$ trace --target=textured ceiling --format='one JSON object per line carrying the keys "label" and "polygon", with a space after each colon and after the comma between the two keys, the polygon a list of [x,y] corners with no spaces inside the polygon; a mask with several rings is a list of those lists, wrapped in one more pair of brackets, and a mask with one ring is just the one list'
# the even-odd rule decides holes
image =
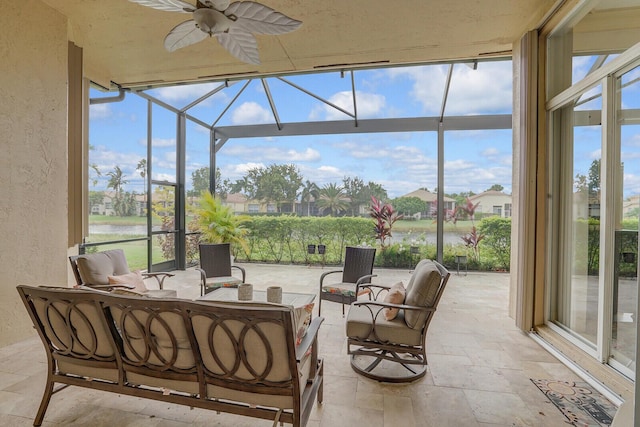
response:
{"label": "textured ceiling", "polygon": [[262,0],[263,4],[303,22],[301,28],[294,32],[278,36],[257,36],[262,65],[257,66],[243,63],[231,56],[212,38],[169,54],[163,47],[164,35],[177,24],[188,19],[190,15],[156,10],[123,0],[42,0],[68,18],[70,39],[83,49],[86,76],[107,88],[112,81],[124,87],[131,87],[191,81],[314,71],[333,68],[344,69],[357,67],[510,56],[513,42],[529,29],[534,28],[556,0],[519,0],[515,1],[493,0],[406,0],[394,2],[375,0]]}

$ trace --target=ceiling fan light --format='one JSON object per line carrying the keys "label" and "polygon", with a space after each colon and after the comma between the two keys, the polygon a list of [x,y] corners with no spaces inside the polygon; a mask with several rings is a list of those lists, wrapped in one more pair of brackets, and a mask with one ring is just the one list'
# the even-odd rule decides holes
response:
{"label": "ceiling fan light", "polygon": [[202,31],[210,35],[217,33],[223,32],[228,30],[233,21],[231,20],[222,13],[214,9],[206,8],[200,8],[193,12],[193,18],[198,28]]}

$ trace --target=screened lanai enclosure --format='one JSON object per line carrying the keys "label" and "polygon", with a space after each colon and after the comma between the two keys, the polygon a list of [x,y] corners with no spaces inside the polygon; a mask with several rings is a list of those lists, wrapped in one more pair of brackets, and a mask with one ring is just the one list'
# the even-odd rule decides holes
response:
{"label": "screened lanai enclosure", "polygon": [[[506,194],[511,192],[512,169],[511,158],[512,65],[510,60],[491,61],[338,71],[147,88],[129,88],[116,93],[105,93],[95,86],[91,91],[89,150],[89,229],[82,250],[99,250],[115,242],[120,247],[145,245],[134,263],[148,269],[181,269],[193,262],[185,248],[189,237],[197,233],[189,214],[204,188],[223,193],[225,203],[238,213],[267,214],[327,215],[310,200],[303,200],[304,185],[340,187],[346,178],[382,189],[382,196],[388,201],[422,189],[432,199],[430,212],[425,212],[437,226],[435,233],[397,235],[396,239],[429,241],[435,245],[440,259],[444,245],[462,242],[459,232],[443,233],[446,211],[454,208],[454,201],[445,194],[478,194],[498,184]],[[303,183],[293,201],[253,200],[246,190],[241,194],[231,193],[229,184],[244,180],[249,170],[276,164],[295,165]],[[365,205],[348,211],[348,215],[367,216]],[[501,216],[510,217],[510,205],[498,207]]]}

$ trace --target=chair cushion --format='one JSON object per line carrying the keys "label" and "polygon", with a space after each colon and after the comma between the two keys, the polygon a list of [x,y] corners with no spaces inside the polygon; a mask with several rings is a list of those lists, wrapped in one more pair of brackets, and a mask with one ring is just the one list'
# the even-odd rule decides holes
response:
{"label": "chair cushion", "polygon": [[[435,300],[441,283],[441,276],[437,266],[431,261],[429,261],[418,265],[413,274],[411,280],[411,287],[407,291],[404,304],[408,305],[424,307],[431,307],[435,304]],[[423,313],[413,310],[405,310],[405,320],[408,327],[413,328],[421,329],[426,319],[427,313]]]}
{"label": "chair cushion", "polygon": [[375,323],[375,334],[372,321],[372,313],[366,305],[352,305],[349,310],[347,320],[346,333],[349,338],[367,339],[379,342],[417,346],[422,344],[421,339],[421,330],[409,328],[406,324],[403,311],[399,312],[396,318],[392,320],[386,320],[382,314],[382,310],[376,311],[381,307],[371,307],[374,314],[378,313]]}
{"label": "chair cushion", "polygon": [[77,265],[83,284],[91,286],[100,285],[109,285],[108,276],[113,276],[126,274],[130,272],[124,253],[121,249],[116,249],[90,254],[81,255],[77,259]]}
{"label": "chair cushion", "polygon": [[[392,286],[387,294],[384,299],[384,303],[385,302],[396,304],[402,304],[404,303],[406,291],[402,282],[398,282]],[[384,316],[386,320],[391,320],[395,319],[398,314],[399,310],[398,308],[384,308]]]}
{"label": "chair cushion", "polygon": [[108,275],[108,283],[114,285],[132,285],[134,290],[143,293],[148,291],[144,283],[144,279],[139,269],[136,271],[120,275]]}
{"label": "chair cushion", "polygon": [[223,277],[215,277],[207,278],[206,281],[205,290],[207,293],[219,288],[224,287],[237,288],[239,284],[241,284],[243,280],[230,276],[225,276]]}
{"label": "chair cushion", "polygon": [[[414,272],[419,269],[421,268],[426,264],[431,262],[431,260],[427,259],[421,259],[418,263],[414,269]],[[406,287],[406,292],[408,293],[412,287],[415,279],[415,275],[412,275]]]}
{"label": "chair cushion", "polygon": [[[347,297],[352,297],[352,298],[356,296],[356,285],[352,283],[340,283],[321,287],[324,292],[335,294],[340,294]],[[361,289],[358,294],[358,296],[363,295],[370,293],[370,289]]]}

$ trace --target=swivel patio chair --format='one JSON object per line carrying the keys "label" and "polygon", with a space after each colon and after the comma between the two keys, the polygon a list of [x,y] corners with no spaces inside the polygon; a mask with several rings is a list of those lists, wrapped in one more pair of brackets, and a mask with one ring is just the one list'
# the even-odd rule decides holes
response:
{"label": "swivel patio chair", "polygon": [[[176,291],[163,289],[165,278],[174,276],[174,273],[162,272],[152,272],[130,271],[123,249],[113,249],[100,252],[72,256],[68,257],[78,286],[85,286],[99,290],[112,291],[117,289],[124,290],[130,290],[154,297],[176,297]],[[158,289],[148,289],[144,281],[151,278],[155,279]]]}
{"label": "swivel patio chair", "polygon": [[[198,268],[201,274],[201,296],[214,290],[223,287],[236,287],[241,283],[245,283],[246,272],[243,267],[231,264],[230,243],[224,243],[220,244],[199,244],[200,264],[200,268]],[[232,269],[236,269],[241,273],[242,279],[232,276]]]}
{"label": "swivel patio chair", "polygon": [[[427,370],[426,337],[428,327],[448,281],[450,274],[444,266],[432,260],[422,260],[417,265],[407,286],[406,295],[401,290],[400,303],[389,302],[393,287],[404,289],[399,283],[392,287],[375,284],[370,285],[373,300],[354,302],[349,311],[346,328],[348,352],[351,357],[351,365],[354,371],[369,378],[385,382],[411,382],[424,376]],[[396,311],[389,313],[389,308]]]}
{"label": "swivel patio chair", "polygon": [[[318,307],[320,316],[321,310],[322,300],[337,302],[342,304],[342,313],[344,318],[345,311],[344,308],[345,304],[350,304],[357,300],[358,296],[368,292],[366,285],[371,283],[371,278],[377,276],[372,273],[376,249],[364,247],[346,247],[345,260],[343,270],[335,270],[323,273],[320,278],[319,301]],[[327,276],[337,273],[342,273],[342,282],[325,285],[324,281]]]}

